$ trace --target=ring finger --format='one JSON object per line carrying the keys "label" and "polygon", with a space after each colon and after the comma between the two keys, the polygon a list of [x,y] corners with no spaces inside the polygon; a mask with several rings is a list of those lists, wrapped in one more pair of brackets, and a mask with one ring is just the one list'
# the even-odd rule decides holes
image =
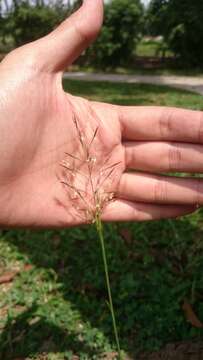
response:
{"label": "ring finger", "polygon": [[121,178],[118,189],[117,194],[117,198],[145,203],[149,203],[186,205],[203,205],[203,179],[181,178],[166,176],[151,175],[142,173],[124,173]]}
{"label": "ring finger", "polygon": [[128,142],[124,143],[125,152],[126,156],[126,169],[134,169],[149,172],[190,172],[199,173],[203,172],[203,146],[199,145],[193,145],[188,143],[168,142],[138,142]]}

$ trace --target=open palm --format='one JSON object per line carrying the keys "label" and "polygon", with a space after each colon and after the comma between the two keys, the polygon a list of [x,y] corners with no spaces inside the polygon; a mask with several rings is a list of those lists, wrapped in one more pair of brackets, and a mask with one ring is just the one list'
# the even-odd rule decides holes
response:
{"label": "open palm", "polygon": [[[72,63],[97,35],[102,23],[103,0],[86,0],[82,8],[48,36],[11,52],[0,65],[1,86],[0,91],[0,152],[1,156],[0,173],[0,222],[2,226],[43,227],[59,227],[76,225],[85,221],[74,203],[74,196],[68,182],[73,166],[81,156],[81,140],[77,130],[78,125],[85,144],[91,146],[90,157],[96,163],[94,170],[101,173],[102,169],[107,169],[100,182],[101,188],[116,194],[115,201],[104,208],[103,217],[106,221],[123,220],[145,220],[174,217],[191,212],[196,204],[202,203],[201,188],[202,184],[199,180],[162,177],[156,174],[166,171],[202,171],[203,163],[200,159],[201,149],[201,126],[203,118],[201,113],[177,109],[122,107],[107,104],[91,102],[65,93],[62,87],[62,76],[64,68]],[[141,171],[136,173],[128,172],[129,168]],[[83,184],[77,184],[77,188],[85,187],[85,179]],[[185,120],[185,128],[182,130],[182,120]],[[76,168],[76,176],[80,172]],[[84,167],[81,171],[84,176]]]}

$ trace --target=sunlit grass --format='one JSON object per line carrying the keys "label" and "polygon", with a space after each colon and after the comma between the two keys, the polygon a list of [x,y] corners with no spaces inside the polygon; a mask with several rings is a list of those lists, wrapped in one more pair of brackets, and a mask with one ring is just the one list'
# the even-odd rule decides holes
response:
{"label": "sunlit grass", "polygon": [[95,101],[100,101],[124,105],[135,105],[142,106],[140,105],[167,106],[174,106],[178,107],[191,108],[195,110],[203,110],[203,105],[202,96],[189,92],[164,86],[159,86],[140,84],[111,83],[107,82],[98,82],[74,81],[64,80],[64,89],[75,95],[82,96]]}

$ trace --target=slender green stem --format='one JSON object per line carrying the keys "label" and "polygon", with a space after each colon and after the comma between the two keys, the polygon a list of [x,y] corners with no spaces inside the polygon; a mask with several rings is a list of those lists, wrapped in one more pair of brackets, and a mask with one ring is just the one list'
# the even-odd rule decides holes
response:
{"label": "slender green stem", "polygon": [[102,253],[104,266],[106,281],[107,288],[108,292],[109,304],[111,314],[115,338],[117,346],[118,354],[118,360],[122,360],[120,345],[118,333],[115,316],[113,303],[112,298],[110,282],[109,275],[107,260],[106,254],[104,237],[103,232],[103,228],[100,216],[100,214],[99,213],[96,217],[96,226],[100,241],[102,250]]}

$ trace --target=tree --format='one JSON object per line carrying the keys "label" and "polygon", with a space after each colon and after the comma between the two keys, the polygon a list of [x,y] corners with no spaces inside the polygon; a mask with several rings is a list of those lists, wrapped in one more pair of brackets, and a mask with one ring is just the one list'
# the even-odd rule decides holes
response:
{"label": "tree", "polygon": [[151,33],[155,35],[163,35],[168,46],[184,64],[199,66],[203,65],[203,49],[202,45],[203,41],[203,0],[152,0],[149,10],[148,17]]}
{"label": "tree", "polygon": [[141,33],[142,25],[143,6],[141,4],[140,0],[112,0],[105,5],[105,13],[103,29],[99,38],[87,53],[87,59],[89,63],[99,67],[113,67],[126,64],[130,62],[135,52],[136,45]]}
{"label": "tree", "polygon": [[64,6],[63,1],[56,1],[56,3],[52,2],[48,3],[47,1],[41,0],[30,1],[26,0],[14,0],[9,2],[4,0],[4,10],[5,12],[3,18],[0,23],[0,32],[4,38],[9,36],[13,38],[15,46],[19,46],[31,41],[35,40],[47,34],[59,23],[67,16],[70,11],[70,6]]}
{"label": "tree", "polygon": [[167,22],[168,14],[167,12],[168,8],[168,0],[151,0],[149,7],[147,11],[147,27],[150,35],[155,36],[160,35],[164,35],[166,31]]}

